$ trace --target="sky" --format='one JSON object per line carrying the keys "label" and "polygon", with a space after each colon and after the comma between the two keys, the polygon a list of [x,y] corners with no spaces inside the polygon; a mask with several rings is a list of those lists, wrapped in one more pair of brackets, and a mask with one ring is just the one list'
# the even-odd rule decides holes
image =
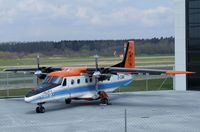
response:
{"label": "sky", "polygon": [[174,36],[174,0],[0,0],[0,42],[17,41],[49,41],[72,40],[86,40],[127,39],[142,38],[165,37]]}

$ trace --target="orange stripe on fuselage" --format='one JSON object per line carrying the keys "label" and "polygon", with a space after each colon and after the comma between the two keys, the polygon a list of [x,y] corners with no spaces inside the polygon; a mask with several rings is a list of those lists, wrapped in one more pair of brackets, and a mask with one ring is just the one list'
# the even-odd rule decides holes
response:
{"label": "orange stripe on fuselage", "polygon": [[53,72],[47,75],[50,76],[56,76],[63,77],[76,76],[80,76],[82,72],[83,73],[86,73],[87,68],[85,67],[64,67],[63,66],[62,71]]}

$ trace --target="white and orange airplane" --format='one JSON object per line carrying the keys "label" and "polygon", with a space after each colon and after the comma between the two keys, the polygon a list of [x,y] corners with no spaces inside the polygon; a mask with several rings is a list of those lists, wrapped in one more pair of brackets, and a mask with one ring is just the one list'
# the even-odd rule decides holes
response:
{"label": "white and orange airplane", "polygon": [[40,67],[38,62],[38,68],[14,69],[7,69],[4,71],[14,71],[12,72],[25,71],[34,72],[40,79],[44,79],[43,83],[37,88],[30,91],[26,94],[24,98],[25,102],[37,104],[36,113],[44,113],[45,111],[43,104],[53,100],[64,99],[66,104],[70,104],[72,100],[90,100],[88,101],[96,100],[100,100],[100,103],[105,104],[109,104],[109,100],[108,97],[107,92],[111,92],[122,86],[128,85],[134,80],[134,75],[139,74],[157,75],[166,74],[174,75],[177,74],[191,74],[194,72],[182,71],[165,70],[143,69],[135,68],[135,54],[134,41],[129,41],[127,46],[123,60],[119,63],[115,65],[108,67],[98,67],[98,62],[96,57],[96,67],[92,68],[88,67],[66,67],[60,68],[44,67]]}

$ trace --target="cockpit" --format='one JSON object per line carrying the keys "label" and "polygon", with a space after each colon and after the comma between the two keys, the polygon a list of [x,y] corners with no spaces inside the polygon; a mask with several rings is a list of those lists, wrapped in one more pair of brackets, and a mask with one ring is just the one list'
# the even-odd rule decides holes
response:
{"label": "cockpit", "polygon": [[42,83],[37,89],[30,91],[26,94],[26,97],[29,97],[40,93],[53,88],[58,86],[61,85],[62,81],[63,81],[63,77],[55,76],[47,76]]}

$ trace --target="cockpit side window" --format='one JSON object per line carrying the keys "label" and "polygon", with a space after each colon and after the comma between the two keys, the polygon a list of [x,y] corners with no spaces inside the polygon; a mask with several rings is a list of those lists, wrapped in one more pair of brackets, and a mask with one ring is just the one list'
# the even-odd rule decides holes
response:
{"label": "cockpit side window", "polygon": [[43,84],[48,84],[52,77],[50,76],[48,76],[44,79]]}
{"label": "cockpit side window", "polygon": [[62,86],[66,86],[67,84],[66,77],[63,82]]}
{"label": "cockpit side window", "polygon": [[61,84],[63,79],[62,77],[54,77],[52,78],[50,83],[55,84]]}
{"label": "cockpit side window", "polygon": [[43,84],[59,84],[60,85],[62,83],[63,77],[51,76],[47,76],[43,82]]}

